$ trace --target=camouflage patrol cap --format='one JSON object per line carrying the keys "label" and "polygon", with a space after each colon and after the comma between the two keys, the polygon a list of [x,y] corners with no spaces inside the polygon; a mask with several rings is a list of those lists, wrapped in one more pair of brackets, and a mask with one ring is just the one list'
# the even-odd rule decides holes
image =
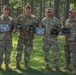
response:
{"label": "camouflage patrol cap", "polygon": [[52,8],[48,8],[47,7],[46,12],[53,12],[53,9]]}
{"label": "camouflage patrol cap", "polygon": [[25,9],[31,9],[31,5],[27,5],[26,4]]}
{"label": "camouflage patrol cap", "polygon": [[10,9],[8,5],[4,5],[3,8],[5,11],[6,9],[9,10]]}
{"label": "camouflage patrol cap", "polygon": [[76,10],[74,9],[70,9],[69,12],[76,12]]}

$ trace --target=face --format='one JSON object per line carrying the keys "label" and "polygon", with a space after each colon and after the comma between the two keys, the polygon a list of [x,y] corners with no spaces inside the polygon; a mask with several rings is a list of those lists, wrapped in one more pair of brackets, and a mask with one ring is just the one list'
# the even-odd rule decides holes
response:
{"label": "face", "polygon": [[69,16],[70,18],[74,18],[76,15],[76,13],[74,12],[69,12]]}
{"label": "face", "polygon": [[7,9],[3,9],[3,15],[8,15],[9,14],[9,10]]}
{"label": "face", "polygon": [[52,17],[53,15],[54,14],[50,11],[49,11],[47,12],[46,13],[47,17]]}
{"label": "face", "polygon": [[27,10],[25,7],[25,11],[26,15],[30,15],[31,13],[31,9],[27,8]]}

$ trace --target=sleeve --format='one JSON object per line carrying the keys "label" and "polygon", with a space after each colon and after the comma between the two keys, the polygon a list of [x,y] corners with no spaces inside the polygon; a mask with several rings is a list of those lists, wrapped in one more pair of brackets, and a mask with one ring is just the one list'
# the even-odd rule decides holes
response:
{"label": "sleeve", "polygon": [[60,31],[61,29],[61,24],[59,20],[57,19],[56,18],[57,22],[56,25],[56,29]]}
{"label": "sleeve", "polygon": [[23,17],[22,13],[21,15],[19,15],[16,19],[14,26],[15,29],[19,28],[17,29],[22,29],[23,21],[22,17]]}
{"label": "sleeve", "polygon": [[36,27],[39,27],[39,20],[36,16],[35,20],[36,18],[35,23]]}
{"label": "sleeve", "polygon": [[11,30],[12,31],[13,31],[15,23],[13,19],[12,18]]}
{"label": "sleeve", "polygon": [[75,40],[74,40],[76,43],[76,20],[75,23]]}
{"label": "sleeve", "polygon": [[68,18],[65,22],[65,26],[64,24],[65,28],[70,28],[69,23],[68,25],[69,21]]}
{"label": "sleeve", "polygon": [[23,18],[22,20],[23,15],[21,14],[17,17],[16,22],[21,23],[22,23]]}
{"label": "sleeve", "polygon": [[44,25],[44,21],[43,18],[40,24],[40,27],[42,28],[46,27]]}

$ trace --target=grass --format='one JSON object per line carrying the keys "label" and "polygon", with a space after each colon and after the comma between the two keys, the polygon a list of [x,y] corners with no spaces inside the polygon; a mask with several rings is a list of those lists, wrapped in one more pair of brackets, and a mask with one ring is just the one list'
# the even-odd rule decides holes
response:
{"label": "grass", "polygon": [[11,71],[7,71],[5,70],[5,66],[3,63],[2,66],[3,70],[0,70],[0,75],[71,75],[70,71],[68,70],[66,70],[62,69],[62,65],[63,67],[65,63],[64,54],[64,49],[63,51],[64,42],[64,37],[63,36],[59,36],[58,38],[59,42],[59,50],[60,64],[60,69],[63,71],[59,72],[55,71],[53,64],[53,60],[51,48],[50,51],[50,60],[51,58],[50,62],[50,66],[53,68],[49,70],[45,70],[44,67],[45,67],[44,60],[44,53],[42,49],[42,37],[41,36],[37,36],[36,34],[34,41],[34,46],[33,51],[31,55],[31,60],[30,58],[29,64],[30,68],[29,69],[25,69],[24,66],[23,56],[22,59],[21,63],[20,63],[22,68],[20,69],[16,69],[15,67],[16,63],[15,59],[16,53],[17,37],[17,33],[14,33],[13,36],[13,50],[11,54],[11,60],[10,67],[13,69]]}

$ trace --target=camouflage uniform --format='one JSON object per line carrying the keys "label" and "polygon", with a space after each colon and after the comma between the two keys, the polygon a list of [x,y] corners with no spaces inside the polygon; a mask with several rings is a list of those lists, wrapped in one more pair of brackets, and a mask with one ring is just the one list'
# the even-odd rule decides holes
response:
{"label": "camouflage uniform", "polygon": [[57,37],[54,37],[50,34],[51,30],[52,29],[56,27],[58,27],[59,30],[61,25],[59,21],[56,17],[53,16],[52,18],[46,18],[48,17],[43,18],[41,24],[43,28],[44,26],[45,32],[45,33],[43,37],[43,47],[44,53],[45,57],[44,55],[45,59],[45,63],[46,65],[50,63],[49,53],[50,47],[51,45],[52,48],[54,61],[54,66],[58,66],[59,64],[59,60],[58,51],[59,49],[58,44]]}
{"label": "camouflage uniform", "polygon": [[32,34],[27,31],[27,26],[30,25],[35,24],[33,25],[38,25],[38,21],[36,17],[35,16],[31,14],[32,15],[28,16],[24,13],[24,14],[19,15],[17,19],[18,22],[22,24],[22,29],[20,33],[19,34],[18,41],[17,48],[16,61],[20,61],[22,57],[23,46],[24,48],[25,46],[24,51],[24,62],[28,62],[30,58],[30,54],[31,54],[33,49],[33,45],[34,33]]}
{"label": "camouflage uniform", "polygon": [[70,18],[66,20],[65,26],[68,28],[70,28],[70,34],[67,38],[66,36],[66,46],[67,46],[65,50],[66,61],[68,65],[69,63],[70,65],[71,59],[71,55],[72,53],[72,58],[73,66],[75,66],[76,68],[76,46],[74,42],[76,41],[76,17],[72,18],[74,19],[70,19]]}
{"label": "camouflage uniform", "polygon": [[0,64],[2,64],[3,60],[3,54],[5,54],[5,60],[4,58],[5,64],[9,64],[10,62],[10,56],[12,49],[12,33],[14,21],[13,21],[12,17],[9,16],[5,17],[3,15],[1,16],[0,17],[0,26],[4,24],[8,24],[10,29],[10,31],[6,32],[0,32]]}
{"label": "camouflage uniform", "polygon": [[68,41],[68,35],[65,39],[64,50],[66,61],[66,65],[68,65],[69,66],[71,62],[71,56],[70,52],[71,54],[70,49],[70,41]]}

